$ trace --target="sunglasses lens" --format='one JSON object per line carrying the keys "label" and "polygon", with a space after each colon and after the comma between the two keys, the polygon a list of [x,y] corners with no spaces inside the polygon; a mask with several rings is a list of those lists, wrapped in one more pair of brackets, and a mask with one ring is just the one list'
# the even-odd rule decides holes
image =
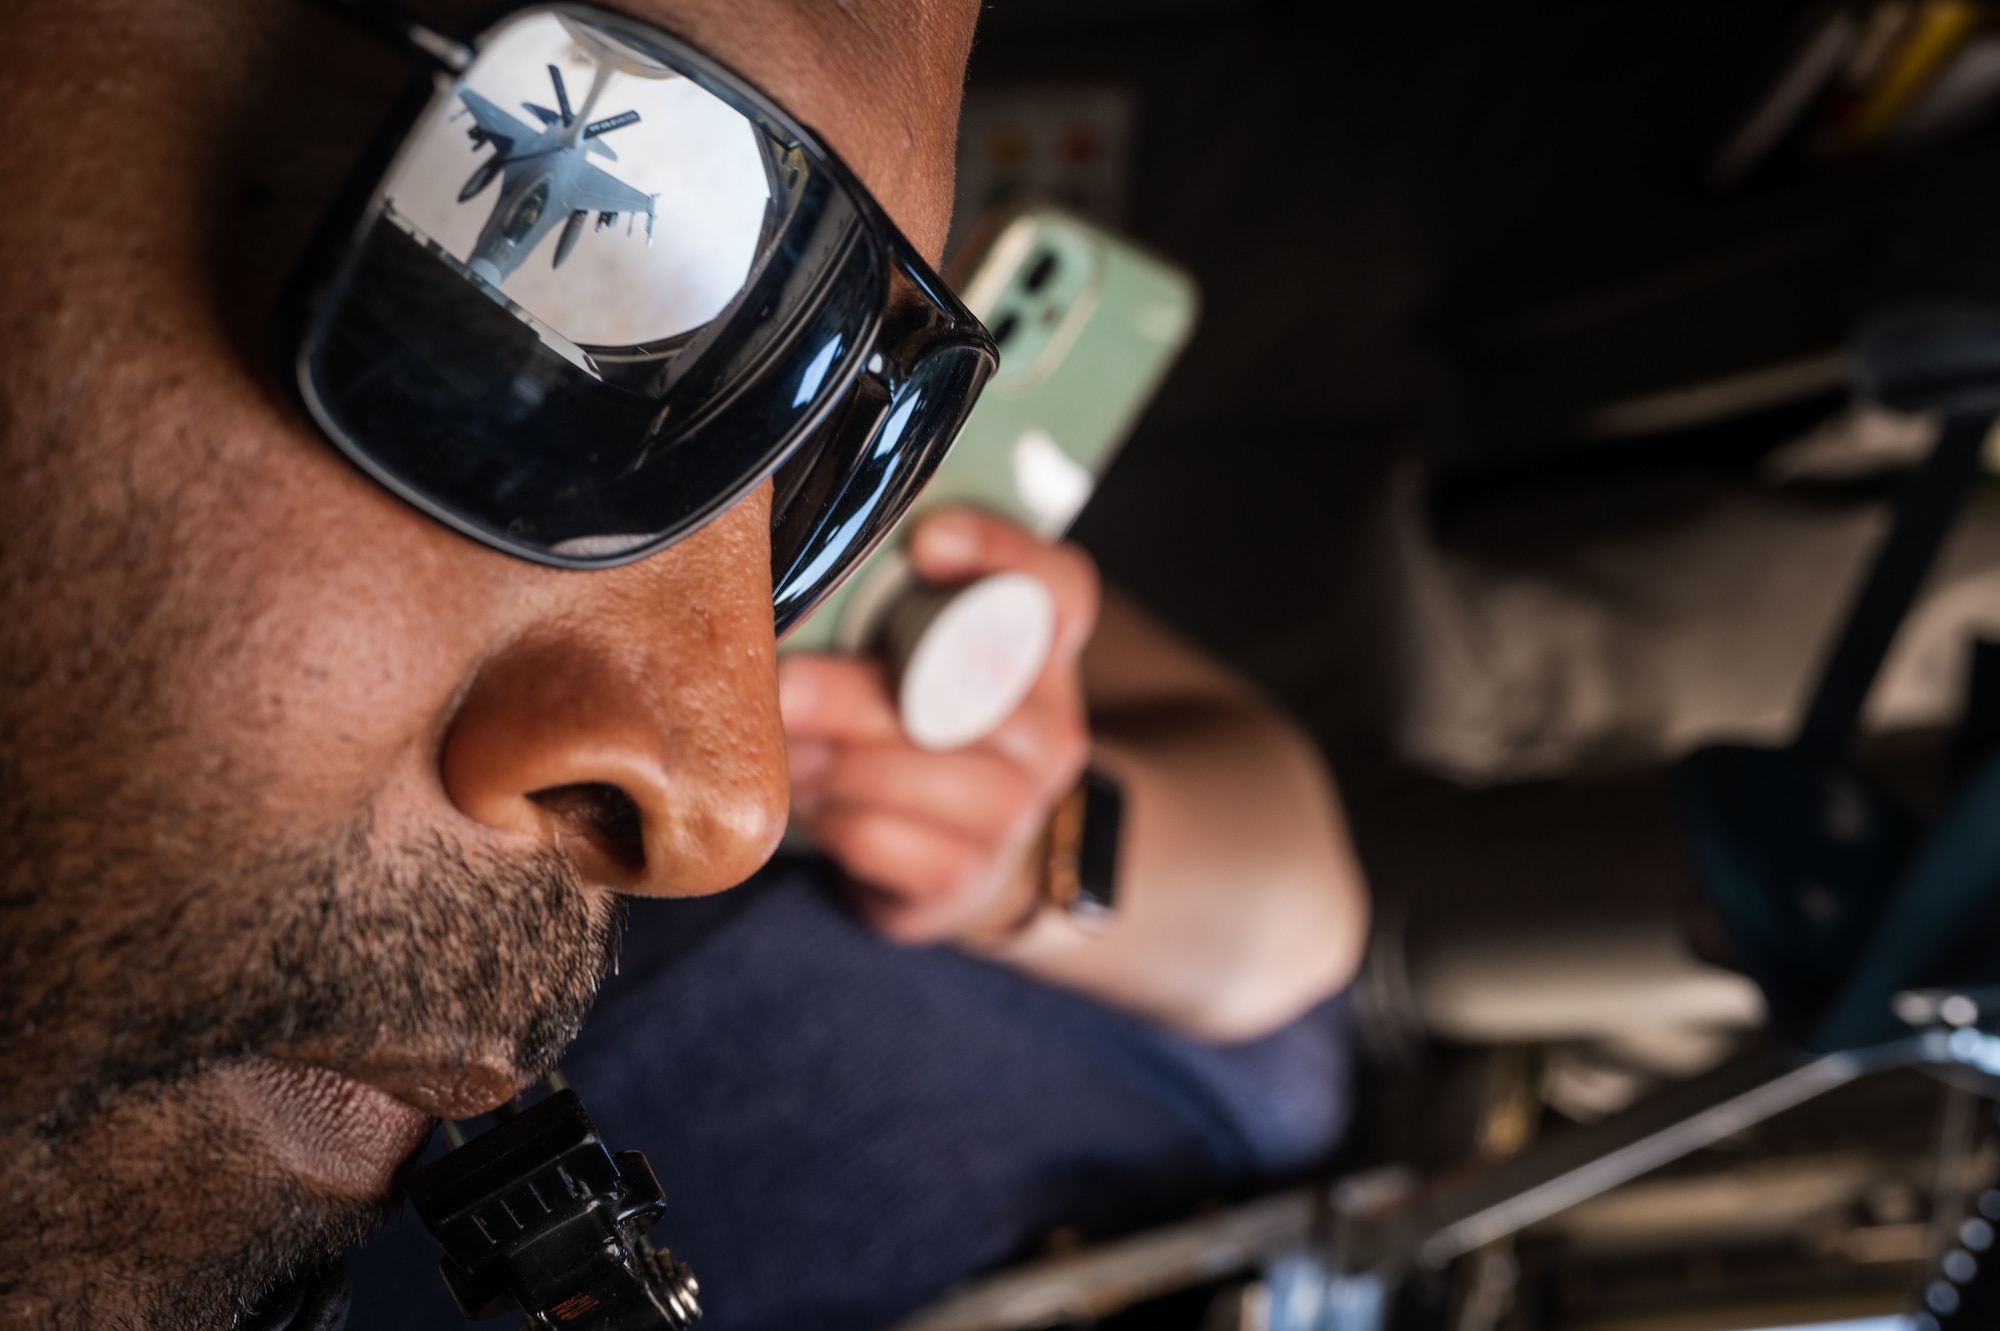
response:
{"label": "sunglasses lens", "polygon": [[546,13],[510,24],[492,37],[453,98],[433,103],[382,187],[389,216],[564,339],[578,346],[628,347],[652,344],[691,332],[716,319],[743,288],[754,263],[772,191],[757,130],[741,114],[675,70],[601,30]]}
{"label": "sunglasses lens", "polygon": [[584,565],[626,562],[681,536],[755,487],[845,392],[873,336],[888,278],[857,203],[812,154],[713,75],[616,16],[530,9],[487,33],[473,66],[430,101],[376,191],[336,277],[314,296],[297,369],[308,405],[332,438],[379,479],[437,516],[504,548],[549,562]]}
{"label": "sunglasses lens", "polygon": [[993,372],[994,360],[984,349],[958,344],[930,352],[915,367],[892,398],[876,404],[877,424],[872,431],[833,432],[856,441],[852,447],[797,458],[779,478],[779,502],[784,506],[773,524],[773,575],[776,630],[781,635],[811,611],[890,532],[957,437],[983,385]]}

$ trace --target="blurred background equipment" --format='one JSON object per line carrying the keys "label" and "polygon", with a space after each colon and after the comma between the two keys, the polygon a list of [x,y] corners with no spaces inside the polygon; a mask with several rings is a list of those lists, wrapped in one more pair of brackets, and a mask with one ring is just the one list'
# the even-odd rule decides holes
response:
{"label": "blurred background equipment", "polygon": [[[1260,1206],[1276,1220],[1260,1229],[1239,1211],[1232,1233],[1198,1221],[1165,1245],[1158,1236],[1101,1255],[1000,1278],[906,1325],[905,1331],[977,1331],[1076,1319],[1234,1267],[1262,1267],[1266,1325],[1358,1331],[1382,1327],[1412,1278],[1455,1271],[1460,1321],[1494,1325],[1514,1300],[1515,1240],[1527,1228],[1596,1207],[1603,1225],[1641,1228],[1675,1205],[1671,1193],[1604,1195],[1871,1074],[1912,1066],[1939,1068],[1951,1088],[1931,1217],[1945,1246],[1919,1316],[1955,1318],[1991,1298],[1972,1249],[1991,1245],[1985,1219],[1966,1212],[1975,1092],[2000,1100],[2000,817],[2000,761],[1990,746],[1963,752],[1961,787],[1927,832],[1848,764],[1860,707],[1971,482],[2000,405],[2000,306],[1970,302],[1888,312],[1862,331],[1857,354],[1862,388],[1880,401],[1942,418],[1938,443],[1906,487],[1896,518],[1827,661],[1796,740],[1782,749],[1711,745],[1681,763],[1683,827],[1699,864],[1700,901],[1717,940],[1759,983],[1775,1041],[1705,1076],[1546,1143],[1533,1142],[1537,1126],[1519,1072],[1505,1064],[1475,1127],[1473,1167],[1375,1196],[1311,1189]],[[1588,1121],[1604,1107],[1573,1082],[1544,1086],[1541,1099]],[[1587,965],[1569,988],[1580,1005],[1605,986]],[[1743,1215],[1712,1217],[1706,1232],[1744,1232]],[[1752,1201],[1750,1234],[1774,1228]]]}
{"label": "blurred background equipment", "polygon": [[1357,996],[1374,1069],[1364,1131],[1321,1180],[1003,1273],[910,1324],[931,1331],[978,1326],[1608,1328],[1739,1331],[1829,1323],[1992,1325],[2000,1139],[1990,1101],[1995,868],[1984,761],[2000,728],[1992,639],[2000,639],[2000,515],[1990,474],[1991,311],[2000,304],[2000,12],[1965,2],[1430,5],[1417,12],[1302,0],[1012,0],[983,31],[967,105],[961,216],[1008,188],[1007,169],[1117,100],[1120,129],[1097,169],[1123,177],[1084,199],[1120,199],[1134,235],[1189,267],[1208,295],[1202,329],[1076,528],[1111,577],[1306,718],[1337,769],[1378,901],[1376,934]]}

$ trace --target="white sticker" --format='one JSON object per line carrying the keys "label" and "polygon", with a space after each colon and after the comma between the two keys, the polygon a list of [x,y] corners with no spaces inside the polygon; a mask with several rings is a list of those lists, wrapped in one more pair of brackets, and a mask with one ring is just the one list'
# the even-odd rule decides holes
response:
{"label": "white sticker", "polygon": [[1064,531],[1089,499],[1094,484],[1090,471],[1070,457],[1047,432],[1037,428],[1027,430],[1017,438],[1011,453],[1016,492],[1026,508],[1035,515],[1037,532],[1045,536],[1057,535]]}

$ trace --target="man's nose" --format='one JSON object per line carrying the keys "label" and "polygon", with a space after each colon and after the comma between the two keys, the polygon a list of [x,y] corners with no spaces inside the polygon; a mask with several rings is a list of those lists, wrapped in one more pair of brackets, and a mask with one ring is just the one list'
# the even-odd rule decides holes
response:
{"label": "man's nose", "polygon": [[787,811],[786,760],[776,698],[764,503],[754,498],[684,543],[626,570],[576,575],[578,595],[553,624],[503,648],[479,668],[445,735],[440,770],[448,796],[468,817],[497,829],[530,835],[569,856],[587,880],[624,891],[678,896],[720,891],[747,878],[774,851]]}

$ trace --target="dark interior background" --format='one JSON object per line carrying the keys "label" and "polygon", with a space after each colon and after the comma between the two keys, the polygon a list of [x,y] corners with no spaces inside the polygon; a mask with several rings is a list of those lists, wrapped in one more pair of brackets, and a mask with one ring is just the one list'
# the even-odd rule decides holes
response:
{"label": "dark interior background", "polygon": [[1394,666],[1381,649],[1381,501],[1396,464],[1416,459],[1441,535],[1537,487],[1605,469],[1734,468],[1830,411],[1837,394],[1699,430],[1614,442],[1589,438],[1589,413],[1608,404],[1839,349],[1849,335],[1918,155],[1879,155],[1768,169],[1727,192],[1709,187],[1703,173],[1718,144],[1772,77],[1811,11],[1788,0],[1553,0],[1512,6],[1461,0],[1390,6],[1318,0],[1000,0],[984,16],[971,84],[1112,79],[1137,91],[1139,123],[1128,229],[1196,272],[1205,294],[1204,322],[1185,356],[1077,529],[1112,579],[1277,694],[1318,733],[1352,782],[1377,766],[1367,722]]}
{"label": "dark interior background", "polygon": [[[1426,1043],[1380,978],[1423,960],[1427,933],[1483,937],[1493,950],[1567,930],[1583,962],[1629,918],[1681,936],[1701,895],[1685,854],[1669,759],[1476,789],[1397,766],[1384,733],[1403,667],[1394,635],[1396,496],[1412,489],[1426,535],[1458,555],[1559,560],[1564,545],[1684,522],[1714,496],[1757,490],[1756,462],[1848,404],[1841,379],[1700,425],[1619,432],[1600,428],[1602,409],[1779,366],[1834,359],[1872,309],[1916,295],[2000,290],[2000,139],[1990,122],[1918,147],[1833,158],[1785,152],[1726,190],[1709,183],[1715,153],[1831,6],[1794,0],[1447,0],[1390,6],[1342,0],[998,0],[984,16],[971,87],[1110,80],[1136,93],[1138,121],[1126,229],[1198,276],[1206,311],[1191,346],[1083,515],[1076,532],[1115,583],[1271,692],[1313,731],[1334,764],[1376,904],[1377,932],[1355,1001],[1377,1073],[1351,1160],[1462,1161],[1469,1138],[1449,1107],[1539,1077],[1547,1050]],[[1830,1298],[1902,1308],[1936,1246],[1915,1217],[1958,1204],[1906,1180],[1946,1178],[1956,1093],[1915,1077],[1879,1081],[1655,1176],[1661,1189],[1782,1166],[1815,1175],[1863,1141],[1880,1177],[1834,1226],[1912,1238],[1898,1258],[1847,1259],[1774,1211],[1765,1237],[1731,1247],[1697,1225],[1614,1260],[1544,1236],[1523,1239],[1502,1314],[1465,1320],[1471,1266],[1434,1282],[1432,1311],[1405,1324],[1501,1329],[1594,1324],[1747,1300]],[[1912,733],[1863,753],[1870,775],[1922,807],[1939,769],[1940,736]],[[1886,506],[1896,476],[1786,502]],[[1733,1211],[1759,1214],[1767,1201],[1748,1181]],[[1727,649],[1698,669],[1732,670]]]}

